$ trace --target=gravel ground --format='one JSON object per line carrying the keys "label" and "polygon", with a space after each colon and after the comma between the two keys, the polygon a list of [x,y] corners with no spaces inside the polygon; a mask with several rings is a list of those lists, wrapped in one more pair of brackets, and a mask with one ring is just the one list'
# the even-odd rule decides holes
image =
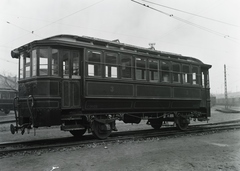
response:
{"label": "gravel ground", "polygon": [[[68,171],[69,170],[87,170],[92,171],[97,170],[101,171],[116,170],[124,170],[128,171],[143,170],[143,171],[148,170],[170,171],[175,170],[183,171],[190,170],[200,170],[198,171],[207,170],[211,171],[222,170],[232,170],[236,171],[240,170],[240,132],[239,130],[203,135],[191,135],[173,138],[156,138],[139,141],[125,141],[116,143],[104,144],[92,144],[80,147],[63,148],[52,150],[41,150],[29,153],[28,152],[9,155],[6,157],[0,157],[0,171],[25,170],[47,171],[58,170]],[[0,142],[47,138],[71,136],[68,132],[63,132],[56,128],[41,129],[37,131],[37,135],[33,137],[33,133],[24,135],[11,135],[6,126],[1,126],[2,130],[0,133]],[[227,114],[216,112],[216,107],[212,109],[212,116],[210,122],[226,121],[227,120],[240,119],[240,114]],[[141,124],[137,125],[126,124],[118,123],[119,130],[127,130],[147,128],[152,129],[143,122]]]}
{"label": "gravel ground", "polygon": [[1,158],[0,163],[0,170],[6,171],[19,170],[49,171],[56,170],[67,171],[71,170],[75,171],[118,171],[143,171],[147,170],[152,171],[177,171],[193,171],[197,170],[201,171],[205,170],[214,171],[219,170],[228,171],[240,171],[240,131],[230,131],[225,132],[205,135],[195,135],[164,139],[155,138],[142,141],[128,141],[111,144],[93,144],[83,147],[62,148],[57,150],[44,152],[40,151],[29,154],[24,153],[16,154],[10,157]]}

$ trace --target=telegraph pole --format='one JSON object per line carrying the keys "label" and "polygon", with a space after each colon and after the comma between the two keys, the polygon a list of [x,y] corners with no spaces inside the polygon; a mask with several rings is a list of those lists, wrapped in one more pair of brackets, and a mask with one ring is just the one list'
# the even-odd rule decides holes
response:
{"label": "telegraph pole", "polygon": [[226,70],[226,66],[224,63],[224,76],[225,90],[225,109],[228,109],[228,99],[227,86],[227,79]]}

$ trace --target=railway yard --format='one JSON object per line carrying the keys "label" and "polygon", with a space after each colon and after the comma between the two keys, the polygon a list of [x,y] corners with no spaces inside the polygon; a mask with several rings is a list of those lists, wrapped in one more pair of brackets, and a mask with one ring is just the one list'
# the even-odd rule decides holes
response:
{"label": "railway yard", "polygon": [[[90,134],[86,134],[81,140],[74,139],[69,132],[61,132],[58,127],[36,129],[36,137],[33,130],[28,134],[27,132],[22,136],[20,132],[16,135],[11,135],[9,129],[10,123],[1,124],[0,129],[0,159],[1,170],[66,170],[240,170],[240,126],[238,120],[240,120],[240,114],[227,114],[216,111],[216,107],[212,107],[212,116],[208,123],[192,122],[188,130],[183,132],[175,129],[172,127],[165,126],[159,131],[153,130],[145,121],[137,125],[125,124],[121,122],[117,122],[118,132],[114,133],[106,140],[98,140]],[[1,121],[11,120],[13,114],[1,115]]]}

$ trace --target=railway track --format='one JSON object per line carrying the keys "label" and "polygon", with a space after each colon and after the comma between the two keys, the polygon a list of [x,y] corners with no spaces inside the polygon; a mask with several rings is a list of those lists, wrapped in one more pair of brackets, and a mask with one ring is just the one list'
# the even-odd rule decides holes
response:
{"label": "railway track", "polygon": [[124,141],[133,140],[133,141],[138,140],[150,138],[174,137],[178,136],[182,136],[190,134],[207,133],[229,130],[240,129],[240,120],[233,120],[235,121],[230,121],[218,123],[214,123],[198,125],[189,126],[189,129],[185,131],[181,131],[176,129],[172,127],[168,127],[158,130],[154,130],[150,129],[148,130],[126,131],[113,133],[108,139],[104,140],[99,140],[95,139],[92,135],[88,134],[83,136],[80,140],[72,137],[68,138],[46,139],[32,141],[20,142],[6,142],[0,144],[0,156],[6,154],[14,152],[29,151],[34,151],[42,149],[49,149],[66,147],[81,146],[94,144],[98,144]]}
{"label": "railway track", "polygon": [[4,121],[0,121],[0,125],[3,124],[9,123],[13,123],[17,121],[15,120],[8,120]]}

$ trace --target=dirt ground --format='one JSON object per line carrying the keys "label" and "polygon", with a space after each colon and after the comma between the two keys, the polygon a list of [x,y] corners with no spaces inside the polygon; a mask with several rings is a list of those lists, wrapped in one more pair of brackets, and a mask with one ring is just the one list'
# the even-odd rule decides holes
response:
{"label": "dirt ground", "polygon": [[164,139],[157,138],[143,141],[129,141],[110,144],[93,144],[83,147],[62,148],[58,150],[46,152],[41,152],[41,151],[31,154],[22,153],[8,157],[1,158],[0,163],[0,170],[5,171],[19,170],[50,171],[55,170],[68,171],[70,170],[77,171],[141,171],[149,170],[150,171],[172,171],[176,170],[180,171],[197,170],[201,171],[205,170],[214,171],[219,170],[228,171],[240,171],[240,131],[234,131],[203,135],[198,135]]}
{"label": "dirt ground", "polygon": [[[63,148],[52,150],[41,150],[28,154],[27,152],[15,154],[11,156],[3,157],[0,156],[0,171],[24,170],[45,171],[67,171],[71,170],[82,171],[113,171],[117,170],[122,171],[143,171],[147,170],[152,171],[189,171],[202,170],[211,171],[221,170],[226,171],[240,171],[240,130],[235,130],[212,134],[202,135],[193,135],[171,138],[156,138],[140,141],[121,141],[116,143],[102,144],[91,144],[87,146],[79,147]],[[33,137],[33,133],[24,135],[17,135],[17,139],[15,135],[10,135],[9,132],[3,129],[0,133],[0,142],[15,140],[19,140],[19,136],[23,137],[22,140],[24,140]],[[240,114],[223,114],[214,111],[210,122],[236,119],[240,119]],[[58,129],[54,131],[40,130],[35,137],[42,138],[52,135],[56,137],[65,136],[70,136],[68,132],[62,133]],[[140,129],[145,126],[149,128],[151,127],[145,125],[127,125],[122,128],[120,124],[118,128],[128,130],[133,128]]]}

